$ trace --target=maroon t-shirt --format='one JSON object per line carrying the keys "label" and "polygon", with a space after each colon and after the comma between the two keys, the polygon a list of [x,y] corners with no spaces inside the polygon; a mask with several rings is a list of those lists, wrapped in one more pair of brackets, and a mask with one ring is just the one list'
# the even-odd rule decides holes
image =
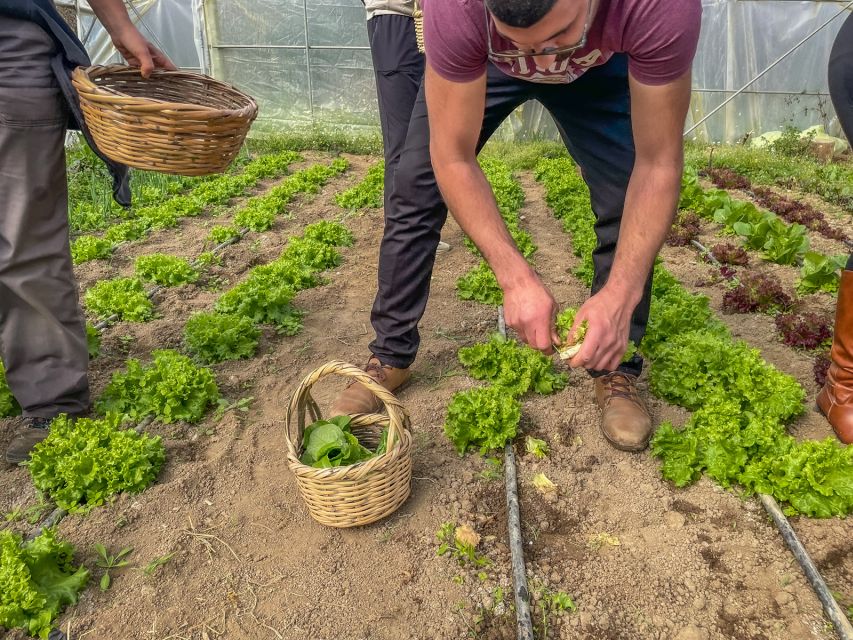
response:
{"label": "maroon t-shirt", "polygon": [[[643,84],[660,85],[673,81],[683,75],[691,66],[698,42],[701,18],[701,0],[601,0],[588,31],[587,44],[564,60],[558,60],[546,69],[538,69],[532,58],[492,60],[498,69],[510,76],[538,83],[565,83],[574,81],[589,68],[606,63],[614,53],[627,53],[631,75]],[[492,38],[492,51],[515,49],[514,45],[497,33],[485,10],[483,0],[424,0],[424,34],[428,64],[445,79],[456,82],[470,82],[480,77],[485,71],[488,58],[488,38]]]}

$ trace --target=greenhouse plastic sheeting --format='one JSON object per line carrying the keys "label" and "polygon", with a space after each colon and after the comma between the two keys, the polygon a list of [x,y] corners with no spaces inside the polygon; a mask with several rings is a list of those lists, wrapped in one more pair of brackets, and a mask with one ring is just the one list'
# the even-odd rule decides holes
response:
{"label": "greenhouse plastic sheeting", "polygon": [[[161,46],[181,66],[199,68],[252,94],[258,102],[261,110],[254,131],[276,130],[313,123],[356,130],[378,128],[375,86],[367,39],[364,7],[360,0],[130,0],[131,14],[142,15],[142,32]],[[702,33],[694,66],[694,91],[688,121],[689,128],[838,11],[845,3],[784,0],[704,0]],[[832,42],[849,11],[844,12],[690,135],[704,139],[730,141],[791,125],[802,128],[821,123],[833,135],[841,134],[827,91],[826,67]],[[505,137],[558,137],[552,119],[539,104],[529,103],[517,109],[499,133]],[[95,60],[102,62],[114,55],[108,36],[97,25],[87,43]],[[90,12],[81,14],[81,33],[85,33],[92,20]]]}
{"label": "greenhouse plastic sheeting", "polygon": [[[189,0],[124,0],[130,18],[145,37],[166,53],[177,66],[191,70],[201,69],[199,51],[195,34],[199,24],[194,18],[192,5]],[[94,64],[105,64],[121,62],[122,58],[113,46],[109,35],[95,16],[87,2],[81,1],[78,6],[78,32]]]}
{"label": "greenhouse plastic sheeting", "polygon": [[[311,123],[359,128],[378,126],[374,83],[367,43],[364,10],[360,0],[202,0],[213,74],[237,85],[256,96],[261,107],[259,128],[272,129]],[[788,0],[705,0],[702,33],[694,68],[694,93],[687,126],[697,121],[844,6],[834,2],[799,2]],[[840,133],[827,92],[825,70],[832,41],[847,13],[836,19],[699,128],[692,137],[730,141],[790,124],[801,128],[824,123],[829,133]],[[550,117],[539,104],[528,103],[516,111],[500,132],[505,136],[519,138],[535,136],[556,137],[557,132]]]}
{"label": "greenhouse plastic sheeting", "polygon": [[[740,2],[716,0],[704,3],[702,34],[694,65],[693,78],[694,91],[688,125],[698,121],[726,98],[754,78],[778,58],[838,12],[847,3],[758,0]],[[765,75],[750,85],[748,89],[711,118],[695,132],[700,138],[731,142],[750,134],[757,135],[765,131],[779,129],[786,124],[802,128],[822,123],[833,136],[841,133],[828,95],[827,65],[833,40],[850,10],[839,16]]]}

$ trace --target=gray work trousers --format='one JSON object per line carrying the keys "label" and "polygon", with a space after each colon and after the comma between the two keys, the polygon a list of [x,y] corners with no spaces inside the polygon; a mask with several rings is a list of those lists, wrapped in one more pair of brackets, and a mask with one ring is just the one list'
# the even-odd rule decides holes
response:
{"label": "gray work trousers", "polygon": [[84,318],[80,309],[69,249],[67,186],[64,142],[68,118],[67,105],[49,64],[55,45],[51,37],[34,23],[0,16],[0,354],[10,389],[22,407],[25,416],[52,417],[62,413],[78,414],[87,410],[89,404],[88,361]]}

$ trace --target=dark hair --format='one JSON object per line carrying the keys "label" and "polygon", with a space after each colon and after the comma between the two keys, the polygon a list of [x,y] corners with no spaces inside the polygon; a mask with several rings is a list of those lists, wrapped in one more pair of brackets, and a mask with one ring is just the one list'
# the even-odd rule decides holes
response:
{"label": "dark hair", "polygon": [[487,8],[496,19],[511,27],[526,28],[535,24],[547,14],[555,4],[556,0],[484,0]]}

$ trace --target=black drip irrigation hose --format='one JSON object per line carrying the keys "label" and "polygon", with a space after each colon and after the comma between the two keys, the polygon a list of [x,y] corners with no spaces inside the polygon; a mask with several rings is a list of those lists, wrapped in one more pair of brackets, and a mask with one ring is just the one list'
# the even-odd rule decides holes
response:
{"label": "black drip irrigation hose", "polygon": [[[785,542],[798,562],[821,603],[825,613],[833,625],[840,640],[853,640],[853,627],[842,609],[834,598],[807,551],[798,538],[789,521],[773,497],[766,494],[758,494],[764,508],[770,516]],[[708,249],[696,240],[690,241],[702,254],[706,256],[717,266],[722,266]]]}
{"label": "black drip irrigation hose", "polygon": [[[505,448],[505,481],[508,517],[508,529],[513,579],[513,590],[517,622],[517,640],[534,640],[533,626],[530,608],[530,597],[527,580],[523,549],[523,544],[517,482],[516,461],[511,441]],[[503,310],[501,305],[498,310],[498,329],[502,336],[506,338],[506,328]]]}
{"label": "black drip irrigation hose", "polygon": [[834,598],[811,558],[805,548],[799,540],[786,517],[773,497],[765,494],[759,494],[762,504],[774,522],[792,553],[798,561],[821,603],[825,613],[832,623],[840,640],[853,640],[853,627],[843,611]]}

